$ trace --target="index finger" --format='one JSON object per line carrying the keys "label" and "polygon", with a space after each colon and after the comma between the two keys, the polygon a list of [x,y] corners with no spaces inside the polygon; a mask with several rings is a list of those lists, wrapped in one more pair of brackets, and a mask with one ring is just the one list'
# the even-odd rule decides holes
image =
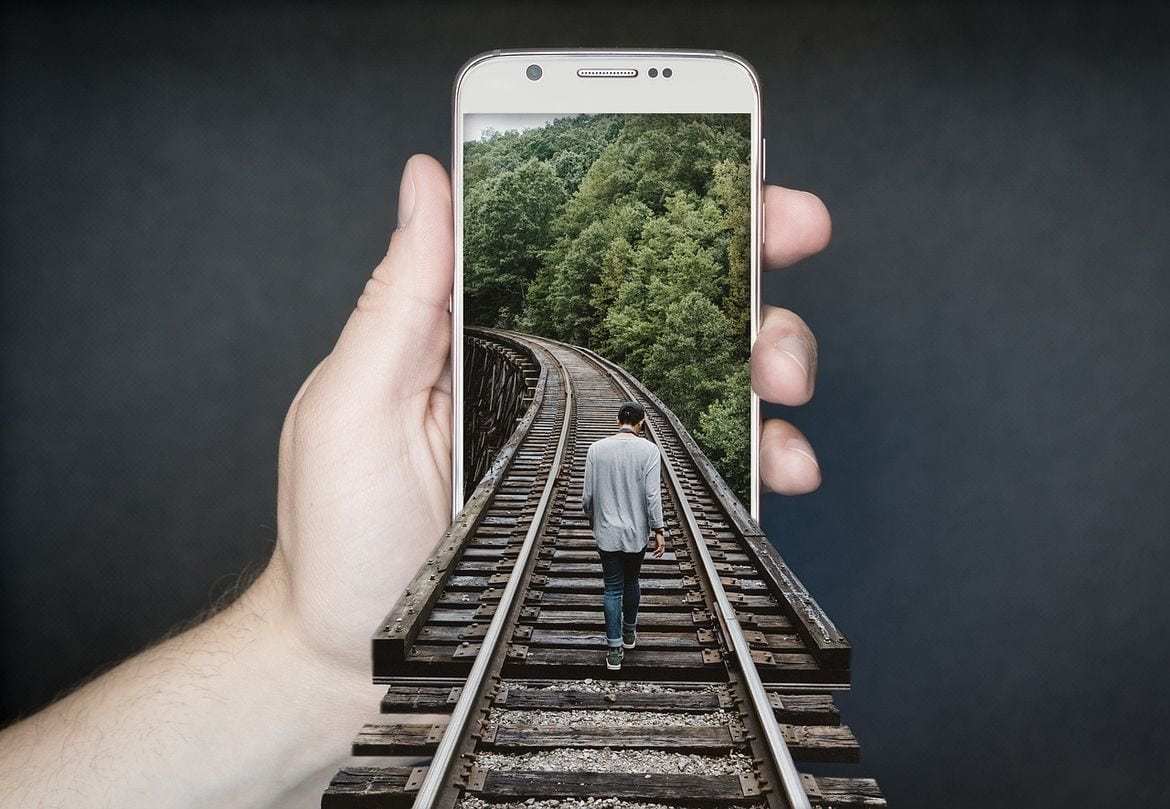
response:
{"label": "index finger", "polygon": [[776,269],[789,266],[824,249],[831,238],[831,219],[826,207],[819,197],[811,193],[772,185],[765,185],[763,196],[765,214],[763,254],[764,269]]}

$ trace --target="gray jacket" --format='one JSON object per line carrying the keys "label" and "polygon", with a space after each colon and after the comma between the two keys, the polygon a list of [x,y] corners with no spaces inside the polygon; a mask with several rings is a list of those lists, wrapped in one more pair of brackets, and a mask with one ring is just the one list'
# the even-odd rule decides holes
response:
{"label": "gray jacket", "polygon": [[664,528],[660,488],[661,452],[657,445],[647,440],[619,434],[596,441],[587,451],[582,500],[583,512],[593,517],[593,533],[598,546],[601,550],[637,552],[646,547],[652,530]]}

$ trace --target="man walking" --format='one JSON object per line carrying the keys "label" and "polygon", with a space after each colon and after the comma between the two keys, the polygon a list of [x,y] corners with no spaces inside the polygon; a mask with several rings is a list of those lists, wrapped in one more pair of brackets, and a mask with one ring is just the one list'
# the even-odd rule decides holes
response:
{"label": "man walking", "polygon": [[652,530],[657,541],[653,557],[661,557],[665,550],[664,526],[660,490],[661,452],[657,445],[640,438],[645,422],[645,410],[634,401],[620,406],[617,419],[618,432],[591,445],[587,451],[581,508],[588,516],[600,556],[604,581],[603,609],[605,618],[607,642],[606,666],[611,670],[620,670],[625,648],[635,648],[636,622],[640,598],[639,573]]}

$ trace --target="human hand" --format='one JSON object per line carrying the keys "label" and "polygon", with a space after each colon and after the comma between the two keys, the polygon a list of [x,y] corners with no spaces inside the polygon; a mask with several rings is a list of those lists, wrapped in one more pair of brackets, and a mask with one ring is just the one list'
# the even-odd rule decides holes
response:
{"label": "human hand", "polygon": [[660,531],[656,533],[655,537],[656,539],[656,547],[652,554],[656,558],[661,557],[665,551],[665,544],[664,533]]}
{"label": "human hand", "polygon": [[311,651],[369,684],[369,636],[441,538],[450,521],[451,389],[449,363],[451,316],[448,310],[454,263],[450,180],[443,166],[427,155],[415,155],[408,161],[400,184],[397,227],[392,236],[387,254],[374,270],[331,353],[311,372],[289,408],[280,440],[276,551],[265,575],[279,582],[282,610]]}
{"label": "human hand", "polygon": [[[763,400],[789,405],[806,403],[813,393],[817,364],[817,344],[811,330],[799,316],[789,310],[772,306],[764,306],[762,320],[752,352],[752,386]],[[767,184],[764,189],[766,212],[763,264],[770,270],[789,266],[824,249],[831,237],[831,220],[822,200],[809,193]],[[761,432],[760,461],[761,480],[766,490],[792,495],[813,491],[820,485],[821,477],[815,454],[805,437],[789,422],[779,419],[767,419]]]}
{"label": "human hand", "polygon": [[432,158],[416,156],[407,165],[399,197],[400,226],[330,353],[308,377],[288,410],[280,443],[277,546],[266,569],[245,593],[204,621],[136,655],[32,717],[0,732],[0,792],[5,806],[144,805],[161,808],[319,805],[322,781],[347,759],[353,730],[375,703],[379,689],[369,682],[369,633],[405,587],[449,524],[450,386],[445,369],[449,348],[453,248],[450,185],[445,170]]}

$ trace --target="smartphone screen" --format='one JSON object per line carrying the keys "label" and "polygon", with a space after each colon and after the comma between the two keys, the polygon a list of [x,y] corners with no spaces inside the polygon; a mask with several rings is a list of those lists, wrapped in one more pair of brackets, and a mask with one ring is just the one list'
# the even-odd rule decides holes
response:
{"label": "smartphone screen", "polygon": [[[750,375],[750,254],[751,224],[750,115],[729,113],[602,113],[598,114],[475,113],[463,119],[463,323],[550,338],[591,349],[634,375],[677,416],[743,503],[750,503],[751,438]],[[468,453],[484,444],[474,433],[481,421],[468,412],[475,402],[466,396],[464,424],[464,497],[474,489],[486,465]],[[470,364],[465,364],[464,391],[473,390]]]}
{"label": "smartphone screen", "polygon": [[616,424],[621,398],[641,400],[660,415],[647,420],[657,441],[659,418],[675,421],[666,430],[686,432],[751,516],[758,516],[758,398],[751,393],[750,351],[758,320],[758,266],[761,247],[763,156],[760,83],[750,65],[731,53],[670,50],[571,50],[497,50],[471,59],[456,78],[454,95],[455,293],[453,300],[453,515],[476,493],[487,494],[511,455],[524,407],[524,396],[537,397],[534,375],[555,365],[561,376],[581,382],[597,371],[573,371],[565,364],[611,365],[593,391],[573,390],[574,425],[586,425],[592,441]]}

